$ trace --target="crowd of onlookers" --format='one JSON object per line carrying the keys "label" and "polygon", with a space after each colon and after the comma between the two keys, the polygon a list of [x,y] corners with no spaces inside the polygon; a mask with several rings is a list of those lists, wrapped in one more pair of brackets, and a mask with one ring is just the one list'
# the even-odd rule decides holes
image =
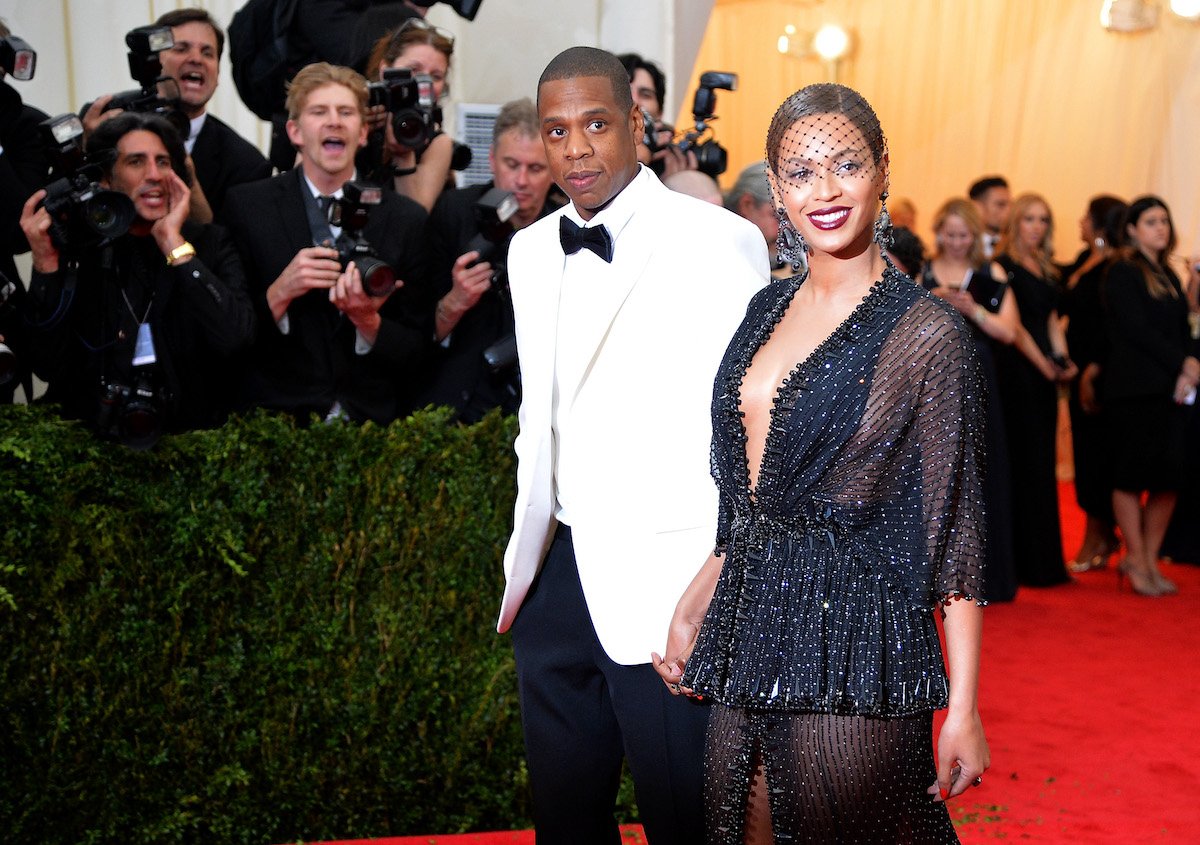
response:
{"label": "crowd of onlookers", "polygon": [[[232,411],[261,407],[313,418],[386,422],[429,404],[450,405],[468,422],[494,408],[514,412],[521,393],[504,261],[509,237],[563,203],[551,180],[535,107],[527,98],[508,102],[499,112],[488,157],[492,182],[454,189],[465,151],[442,131],[440,107],[454,51],[454,35],[424,21],[424,5],[396,1],[350,19],[340,36],[332,24],[308,33],[311,58],[280,94],[271,161],[208,110],[226,47],[224,31],[205,10],[184,8],[159,17],[171,44],[147,58],[172,84],[169,109],[101,96],[83,109],[77,126],[58,119],[52,143],[41,114],[0,77],[0,401],[38,376],[47,383],[46,399],[105,434],[137,447],[152,444],[161,433],[217,424]],[[1155,197],[1095,197],[1079,222],[1084,248],[1070,265],[1054,262],[1051,205],[1033,192],[1012,198],[1006,180],[993,175],[941,206],[932,217],[932,250],[916,237],[914,204],[894,197],[888,210],[896,227],[889,258],[912,278],[958,309],[972,328],[988,382],[990,598],[1012,598],[1018,585],[1053,585],[1106,563],[1124,542],[1120,573],[1137,593],[1162,596],[1175,588],[1156,566],[1160,553],[1197,560],[1196,384],[1200,377],[1194,326],[1199,272],[1174,256],[1175,234],[1166,203]],[[640,155],[670,187],[715,202],[756,223],[775,257],[780,223],[762,161],[743,170],[725,196],[662,122],[666,78],[652,61],[623,55],[635,101],[654,126]],[[1055,468],[1059,395],[1068,394],[1077,493],[1088,531],[1073,561],[1063,560]],[[33,270],[23,285],[12,256],[30,250]],[[801,268],[774,260],[773,275],[788,276]]]}
{"label": "crowd of onlookers", "polygon": [[[956,307],[970,323],[989,387],[988,427],[989,598],[1011,599],[1019,585],[1046,586],[1069,582],[1070,574],[1105,568],[1122,548],[1117,579],[1140,595],[1159,596],[1176,592],[1175,584],[1158,568],[1162,558],[1200,562],[1200,419],[1195,408],[1200,359],[1197,325],[1200,268],[1175,256],[1176,236],[1167,202],[1149,194],[1127,202],[1105,194],[1092,199],[1078,224],[1084,247],[1069,265],[1054,262],[1052,210],[1045,197],[1029,192],[1013,198],[1004,178],[992,175],[971,185],[967,196],[946,201],[931,220],[936,242],[930,256],[911,230],[900,230],[893,258],[915,280]],[[1060,401],[1064,394],[1068,399],[1076,497],[1086,516],[1086,531],[1075,557],[1064,562],[1056,470]]]}

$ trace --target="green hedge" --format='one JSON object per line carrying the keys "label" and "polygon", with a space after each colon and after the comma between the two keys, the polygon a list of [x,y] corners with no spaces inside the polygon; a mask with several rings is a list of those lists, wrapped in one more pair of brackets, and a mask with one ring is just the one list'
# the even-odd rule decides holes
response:
{"label": "green hedge", "polygon": [[511,523],[514,420],[494,416],[471,428],[455,426],[440,412],[424,412],[387,428],[320,425],[300,430],[285,419],[262,414],[219,429],[167,438],[148,454],[94,441],[87,432],[35,408],[0,408],[0,838],[9,843],[169,842],[262,843],[528,826],[528,803],[510,642],[493,631],[503,579],[499,558]]}

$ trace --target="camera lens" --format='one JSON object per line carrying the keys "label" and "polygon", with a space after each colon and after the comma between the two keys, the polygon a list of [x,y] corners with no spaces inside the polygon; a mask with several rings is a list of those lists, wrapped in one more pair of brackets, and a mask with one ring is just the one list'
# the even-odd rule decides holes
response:
{"label": "camera lens", "polygon": [[361,256],[354,259],[362,279],[363,290],[371,297],[385,297],[395,289],[395,274],[392,268],[380,259],[370,256]]}
{"label": "camera lens", "polygon": [[125,233],[134,220],[135,212],[132,202],[126,195],[113,191],[99,191],[84,204],[84,219],[93,231],[105,238],[115,238]]}
{"label": "camera lens", "polygon": [[397,143],[410,149],[421,149],[428,145],[430,139],[426,122],[422,114],[413,110],[405,110],[393,113],[392,124],[393,132]]}

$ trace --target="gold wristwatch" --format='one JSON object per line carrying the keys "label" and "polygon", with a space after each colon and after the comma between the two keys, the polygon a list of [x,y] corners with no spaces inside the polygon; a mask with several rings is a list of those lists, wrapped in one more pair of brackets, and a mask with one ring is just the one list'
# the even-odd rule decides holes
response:
{"label": "gold wristwatch", "polygon": [[188,258],[193,257],[196,253],[194,246],[190,243],[185,241],[184,243],[169,252],[166,256],[166,262],[168,266],[172,266]]}

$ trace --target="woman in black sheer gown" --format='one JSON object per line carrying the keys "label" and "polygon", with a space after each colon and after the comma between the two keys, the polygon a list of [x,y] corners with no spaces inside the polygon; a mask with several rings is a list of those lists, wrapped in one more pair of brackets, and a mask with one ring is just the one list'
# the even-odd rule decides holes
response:
{"label": "woman in black sheer gown", "polygon": [[1023,329],[1013,346],[1003,350],[998,359],[999,384],[1009,446],[1014,532],[1014,557],[1019,584],[1031,586],[1050,586],[1069,582],[1063,557],[1056,471],[1058,384],[1074,378],[1078,370],[1069,358],[1058,310],[1058,271],[1052,262],[1053,225],[1049,205],[1037,194],[1024,194],[1015,200],[997,250],[997,261],[1008,274],[1010,291],[1017,303]]}
{"label": "woman in black sheer gown", "polygon": [[[721,498],[717,548],[679,602],[664,658],[653,661],[671,690],[713,699],[706,758],[706,825],[712,843],[772,842],[938,843],[958,841],[944,802],[979,781],[990,760],[976,704],[982,597],[983,522],[980,481],[982,389],[975,352],[961,316],[890,266],[880,251],[890,224],[879,206],[887,187],[887,153],[877,118],[860,94],[839,85],[823,84],[803,88],[783,103],[772,122],[767,144],[768,174],[781,219],[783,252],[808,261],[806,273],[770,285],[754,298],[718,372],[713,401],[713,468]],[[932,750],[932,712],[950,706],[935,761]],[[949,670],[948,680],[934,617],[943,612]]]}
{"label": "woman in black sheer gown", "polygon": [[1085,533],[1077,552],[1067,565],[1070,571],[1079,573],[1107,567],[1109,556],[1118,549],[1111,499],[1112,489],[1108,474],[1108,448],[1104,417],[1098,398],[1105,339],[1100,287],[1117,244],[1122,240],[1120,232],[1127,205],[1114,196],[1100,195],[1093,198],[1080,222],[1081,236],[1087,246],[1064,272],[1064,283],[1059,310],[1068,319],[1065,335],[1072,359],[1080,373],[1070,384],[1069,405],[1074,465],[1074,485],[1077,503],[1086,515]]}
{"label": "woman in black sheer gown", "polygon": [[987,550],[984,592],[989,602],[1013,600],[1017,591],[1013,548],[1012,495],[1009,473],[1008,443],[997,381],[995,358],[999,351],[1015,342],[1021,327],[1019,314],[1013,297],[1008,294],[1007,278],[1000,266],[986,259],[983,248],[983,224],[975,203],[965,198],[954,198],[944,203],[934,216],[933,227],[936,238],[936,253],[919,275],[922,286],[949,302],[968,320],[987,388],[985,443],[987,462],[984,491],[987,519]]}

